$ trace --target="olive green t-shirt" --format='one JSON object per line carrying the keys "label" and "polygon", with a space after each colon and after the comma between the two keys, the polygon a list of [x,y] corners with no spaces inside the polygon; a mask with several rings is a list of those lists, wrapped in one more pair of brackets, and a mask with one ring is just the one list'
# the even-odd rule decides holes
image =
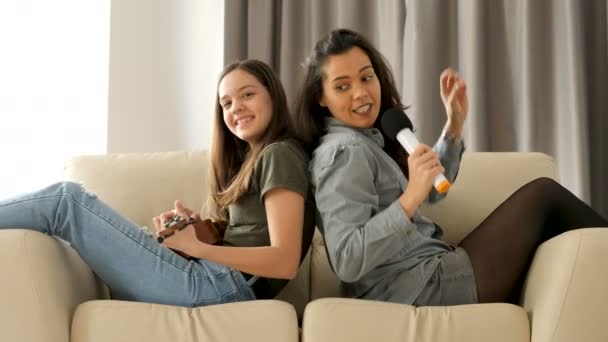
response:
{"label": "olive green t-shirt", "polygon": [[[284,188],[301,194],[305,200],[305,210],[302,245],[302,252],[301,261],[307,253],[315,228],[314,216],[315,212],[314,199],[310,185],[308,169],[309,157],[300,144],[295,139],[288,139],[270,144],[261,153],[254,168],[250,190],[228,207],[229,223],[224,236],[224,245],[245,247],[260,246],[270,246],[270,241],[266,213],[264,203],[264,195],[270,190],[277,188]],[[277,283],[272,288],[283,287]]]}

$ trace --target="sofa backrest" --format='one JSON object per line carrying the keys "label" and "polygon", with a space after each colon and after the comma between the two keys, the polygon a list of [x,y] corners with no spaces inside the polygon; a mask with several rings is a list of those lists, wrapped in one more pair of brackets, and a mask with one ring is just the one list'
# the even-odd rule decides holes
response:
{"label": "sofa backrest", "polygon": [[553,158],[543,153],[497,152],[476,152],[474,153],[464,153],[459,174],[448,195],[444,200],[432,205],[425,205],[420,209],[424,214],[442,227],[445,232],[445,240],[451,243],[456,244],[482,222],[487,216],[520,187],[533,180],[542,177],[547,177],[557,180],[557,172]]}
{"label": "sofa backrest", "polygon": [[205,150],[195,152],[174,152],[119,154],[79,156],[65,162],[64,174],[67,179],[81,183],[86,187],[88,191],[96,193],[100,198],[138,225],[147,226],[152,229],[152,217],[173,208],[174,200],[180,199],[191,208],[202,208],[206,191],[208,160],[208,154]]}
{"label": "sofa backrest", "polygon": [[[65,174],[67,179],[83,183],[88,190],[94,192],[102,199],[139,225],[151,226],[152,217],[171,208],[175,199],[181,199],[192,208],[202,208],[206,194],[208,155],[206,151],[127,154],[117,154],[76,157],[66,163]],[[446,199],[434,205],[421,208],[422,212],[443,227],[446,240],[456,244],[520,186],[538,177],[557,178],[555,165],[552,158],[542,153],[511,153],[467,152],[463,156],[460,172]],[[322,236],[317,231],[307,257],[302,264],[298,276],[288,284],[278,298],[293,303],[300,319],[307,302],[318,298],[339,296],[339,283],[329,265]]]}

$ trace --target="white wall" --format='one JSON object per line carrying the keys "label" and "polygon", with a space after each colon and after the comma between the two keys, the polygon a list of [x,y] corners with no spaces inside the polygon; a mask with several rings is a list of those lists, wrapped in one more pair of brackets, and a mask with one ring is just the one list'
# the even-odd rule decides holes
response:
{"label": "white wall", "polygon": [[64,161],[75,155],[104,153],[106,149],[106,124],[108,89],[108,71],[110,24],[110,0],[29,0],[25,1],[0,1],[0,155],[2,159],[0,173],[0,198],[40,188],[62,179]]}
{"label": "white wall", "polygon": [[223,30],[224,4],[222,0],[113,0],[111,10],[111,31],[108,133],[108,153],[125,152],[149,152],[208,148],[210,139],[210,131],[217,78],[223,66]]}

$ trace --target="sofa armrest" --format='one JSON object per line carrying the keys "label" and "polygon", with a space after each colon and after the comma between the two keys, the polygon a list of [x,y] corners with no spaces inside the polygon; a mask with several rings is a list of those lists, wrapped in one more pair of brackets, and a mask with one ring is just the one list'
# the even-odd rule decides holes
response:
{"label": "sofa armrest", "polygon": [[532,327],[532,342],[587,341],[608,341],[608,326],[605,321],[608,316],[608,229],[589,228],[567,232],[544,243],[537,250],[526,281],[521,304],[529,314]]}
{"label": "sofa armrest", "polygon": [[0,312],[0,330],[3,341],[25,341],[36,342],[51,341],[56,342],[69,341],[71,319],[76,308],[80,303],[97,298],[108,298],[108,291],[75,252],[63,242],[38,232],[20,229],[0,230],[0,266],[2,270],[2,281],[0,285],[0,302],[3,308]]}

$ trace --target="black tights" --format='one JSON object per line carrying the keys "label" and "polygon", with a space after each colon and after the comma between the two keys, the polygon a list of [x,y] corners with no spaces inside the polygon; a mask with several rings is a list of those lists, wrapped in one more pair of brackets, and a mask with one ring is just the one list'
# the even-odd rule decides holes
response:
{"label": "black tights", "polygon": [[495,210],[473,231],[460,243],[470,256],[477,284],[479,302],[517,302],[529,267],[537,247],[545,241],[566,231],[588,227],[608,227],[608,222],[591,208],[558,183],[548,178],[539,178],[520,188]]}

